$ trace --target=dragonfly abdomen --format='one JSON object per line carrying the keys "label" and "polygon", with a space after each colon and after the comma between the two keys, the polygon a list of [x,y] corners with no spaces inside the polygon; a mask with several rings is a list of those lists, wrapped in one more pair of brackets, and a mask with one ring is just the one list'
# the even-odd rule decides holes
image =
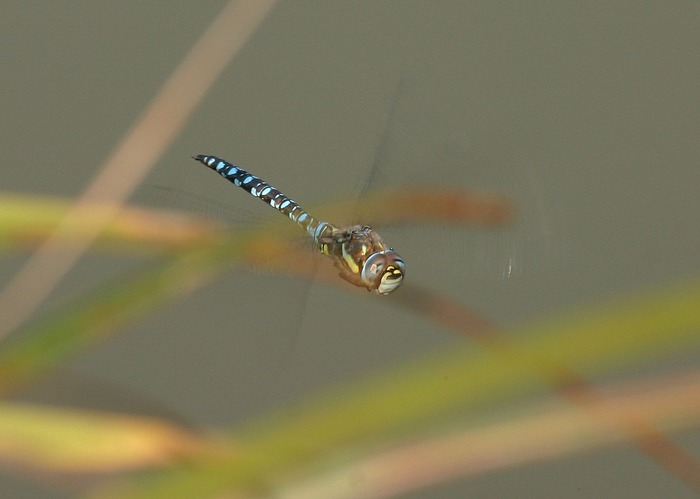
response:
{"label": "dragonfly abdomen", "polygon": [[334,227],[326,222],[319,221],[303,209],[300,205],[277,189],[258,177],[237,166],[215,156],[205,155],[198,155],[193,158],[219,173],[223,177],[284,214],[307,231],[318,247],[319,241],[324,235],[330,234]]}

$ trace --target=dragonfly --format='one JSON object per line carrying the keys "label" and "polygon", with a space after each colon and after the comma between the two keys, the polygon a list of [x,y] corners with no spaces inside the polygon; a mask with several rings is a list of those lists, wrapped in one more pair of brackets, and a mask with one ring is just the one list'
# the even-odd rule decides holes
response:
{"label": "dragonfly", "polygon": [[293,200],[271,185],[240,167],[213,155],[198,154],[193,158],[285,215],[304,229],[313,240],[315,245],[322,254],[332,259],[340,277],[356,286],[364,288],[378,295],[388,295],[397,289],[401,284],[405,275],[405,263],[401,256],[391,247],[387,247],[378,233],[368,225],[356,225],[340,228],[312,216]]}

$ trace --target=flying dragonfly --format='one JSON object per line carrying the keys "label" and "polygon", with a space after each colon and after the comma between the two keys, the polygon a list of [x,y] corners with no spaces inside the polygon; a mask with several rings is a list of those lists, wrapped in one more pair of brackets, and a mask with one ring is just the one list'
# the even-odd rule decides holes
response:
{"label": "flying dragonfly", "polygon": [[379,295],[388,295],[400,286],[405,274],[405,263],[399,254],[392,248],[386,246],[377,232],[367,225],[355,225],[340,229],[329,223],[313,217],[298,204],[274,187],[247,171],[216,156],[199,154],[193,158],[218,173],[223,177],[279,211],[306,230],[321,253],[332,259],[342,278],[356,286],[365,288]]}

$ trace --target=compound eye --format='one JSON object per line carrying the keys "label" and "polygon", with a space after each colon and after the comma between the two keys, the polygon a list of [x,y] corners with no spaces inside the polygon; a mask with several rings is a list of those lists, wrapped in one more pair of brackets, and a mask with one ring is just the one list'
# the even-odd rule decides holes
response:
{"label": "compound eye", "polygon": [[405,274],[405,263],[401,260],[396,260],[393,265],[388,265],[385,270],[381,278],[381,282],[376,292],[381,295],[385,295],[390,293],[400,286],[401,283]]}
{"label": "compound eye", "polygon": [[386,250],[371,255],[366,261],[362,271],[362,280],[369,289],[375,291],[377,294],[384,295],[388,294],[395,290],[401,283],[405,274],[405,265],[401,257],[394,250]]}

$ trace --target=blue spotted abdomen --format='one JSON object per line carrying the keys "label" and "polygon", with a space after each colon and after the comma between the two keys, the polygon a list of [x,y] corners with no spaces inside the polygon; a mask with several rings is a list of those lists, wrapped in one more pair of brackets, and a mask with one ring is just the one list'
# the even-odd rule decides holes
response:
{"label": "blue spotted abdomen", "polygon": [[319,221],[302,209],[300,205],[277,189],[258,177],[237,166],[215,156],[207,155],[198,155],[193,158],[199,161],[225,178],[276,209],[304,228],[314,240],[319,247],[321,238],[330,235],[334,227],[326,222]]}

